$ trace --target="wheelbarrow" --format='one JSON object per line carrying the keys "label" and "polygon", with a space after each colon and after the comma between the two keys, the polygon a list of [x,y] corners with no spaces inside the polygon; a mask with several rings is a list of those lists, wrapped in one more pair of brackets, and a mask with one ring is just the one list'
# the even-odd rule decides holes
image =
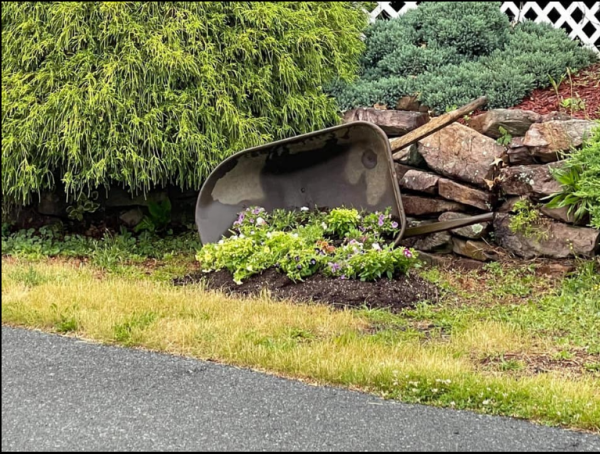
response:
{"label": "wheelbarrow", "polygon": [[320,208],[351,207],[370,212],[383,211],[391,207],[391,213],[399,222],[400,229],[394,241],[395,246],[403,238],[443,231],[493,220],[495,213],[490,213],[408,228],[406,222],[397,175],[394,168],[393,153],[437,131],[486,103],[487,99],[483,97],[456,110],[437,117],[406,135],[390,141],[379,127],[369,122],[357,121],[290,138],[239,152],[226,159],[214,169],[201,188],[197,201],[195,219],[202,244],[218,242],[223,235],[227,235],[239,212],[251,206],[260,206],[269,211],[276,209],[296,210],[301,207]]}

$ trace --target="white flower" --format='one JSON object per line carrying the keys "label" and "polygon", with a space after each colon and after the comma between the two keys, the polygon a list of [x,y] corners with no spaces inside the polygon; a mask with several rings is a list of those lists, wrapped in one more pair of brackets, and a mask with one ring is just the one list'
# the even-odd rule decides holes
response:
{"label": "white flower", "polygon": [[309,208],[305,206],[303,207],[301,207],[301,211],[305,212],[310,210],[309,209]]}
{"label": "white flower", "polygon": [[239,237],[237,235],[233,235],[232,237],[231,235],[231,239],[236,239]]}
{"label": "white flower", "polygon": [[256,221],[256,226],[261,226],[266,224],[266,222],[262,217],[258,217]]}
{"label": "white flower", "polygon": [[292,236],[294,238],[298,238],[298,234],[297,233],[293,233]]}
{"label": "white flower", "polygon": [[245,235],[244,234],[240,234],[239,237],[241,239],[245,238]]}
{"label": "white flower", "polygon": [[251,235],[254,235],[255,233],[255,231],[251,231]]}
{"label": "white flower", "polygon": [[271,238],[272,237],[272,233],[271,232],[267,232],[266,236],[268,237],[266,238]]}
{"label": "white flower", "polygon": [[218,244],[223,244],[224,242],[224,240],[222,239],[220,240],[219,240]]}
{"label": "white flower", "polygon": [[327,230],[328,227],[326,223],[324,222],[322,222],[321,227],[322,225],[323,229]]}
{"label": "white flower", "polygon": [[380,245],[378,243],[374,243],[373,245],[373,249],[376,250],[380,251],[381,249]]}

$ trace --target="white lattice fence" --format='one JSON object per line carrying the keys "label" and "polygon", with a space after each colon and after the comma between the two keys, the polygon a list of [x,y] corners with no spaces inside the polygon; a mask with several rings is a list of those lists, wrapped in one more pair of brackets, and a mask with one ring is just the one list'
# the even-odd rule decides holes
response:
{"label": "white lattice fence", "polygon": [[[545,22],[561,28],[565,29],[572,39],[578,39],[585,45],[592,48],[598,52],[600,48],[600,2],[503,2],[500,9],[507,14],[512,21],[522,21],[528,19],[537,22]],[[378,2],[378,6],[370,13],[372,22],[380,18],[394,18],[402,15],[409,10],[416,8],[420,2]]]}

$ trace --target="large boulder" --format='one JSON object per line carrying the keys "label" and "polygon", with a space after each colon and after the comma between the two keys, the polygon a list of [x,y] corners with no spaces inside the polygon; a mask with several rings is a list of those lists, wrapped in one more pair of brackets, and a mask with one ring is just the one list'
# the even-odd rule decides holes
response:
{"label": "large boulder", "polygon": [[[400,243],[403,246],[413,248],[419,251],[442,253],[448,253],[452,251],[452,239],[450,233],[446,232],[437,232],[431,234],[421,235],[402,239]],[[410,227],[414,227],[432,223],[432,221],[425,221],[411,220],[407,222]]]}
{"label": "large boulder", "polygon": [[359,108],[345,112],[343,121],[346,123],[354,121],[365,121],[376,124],[389,136],[401,136],[423,125],[429,121],[429,117],[427,113],[420,112],[393,110],[381,110],[373,108]]}
{"label": "large boulder", "polygon": [[499,245],[518,256],[527,259],[538,257],[565,258],[573,255],[591,257],[597,252],[600,239],[600,231],[592,228],[576,227],[559,222],[549,220],[539,227],[541,235],[528,237],[520,233],[513,232],[510,228],[511,214],[498,213],[494,221],[495,236]]}
{"label": "large boulder", "polygon": [[500,186],[504,193],[509,195],[532,196],[538,198],[550,195],[561,190],[561,186],[553,177],[550,170],[554,168],[558,168],[564,165],[560,162],[542,165],[515,166],[502,169],[500,175]]}
{"label": "large boulder", "polygon": [[436,194],[438,182],[442,177],[438,175],[428,172],[417,170],[413,170],[411,169],[406,172],[400,182],[400,186],[405,189],[432,194]]}
{"label": "large boulder", "polygon": [[498,260],[499,257],[497,252],[493,248],[483,241],[464,240],[460,238],[452,237],[453,251],[455,254],[470,258],[479,261]]}
{"label": "large boulder", "polygon": [[406,173],[412,170],[419,170],[404,164],[394,163],[394,169],[397,179],[397,180],[400,185],[403,178]]}
{"label": "large boulder", "polygon": [[527,147],[519,147],[517,148],[509,148],[507,152],[510,165],[530,165],[536,163],[535,158],[531,154]]}
{"label": "large boulder", "polygon": [[[451,233],[468,239],[479,239],[486,235],[489,230],[490,226],[490,222],[484,222],[454,229],[451,230]],[[439,221],[447,221],[469,217],[463,213],[451,212],[444,212],[439,217]]]}
{"label": "large boulder", "polygon": [[541,121],[541,115],[531,111],[515,109],[493,109],[472,119],[469,124],[470,127],[487,136],[494,138],[498,138],[504,135],[500,131],[500,127],[504,128],[509,135],[516,136],[521,136],[525,134],[533,123]]}
{"label": "large boulder", "polygon": [[449,200],[472,206],[485,211],[492,211],[491,198],[491,194],[486,191],[482,191],[444,178],[440,178],[437,187],[440,196]]}
{"label": "large boulder", "polygon": [[462,204],[446,200],[436,198],[424,197],[413,195],[406,195],[402,195],[402,202],[406,216],[415,216],[438,215],[444,212],[451,211],[457,211],[462,212],[466,211],[470,208]]}
{"label": "large boulder", "polygon": [[529,148],[532,155],[536,157],[543,162],[553,162],[559,160],[561,152],[569,151],[573,147],[581,146],[584,140],[590,136],[592,130],[597,124],[593,121],[573,119],[566,121],[550,121],[543,123],[534,124],[527,132],[523,141],[523,145]]}
{"label": "large boulder", "polygon": [[492,181],[495,166],[501,161],[508,161],[505,147],[500,146],[495,140],[485,136],[474,130],[458,123],[454,123],[442,129],[419,141],[419,151],[430,168],[443,175],[454,179],[458,179],[488,189],[488,181]]}

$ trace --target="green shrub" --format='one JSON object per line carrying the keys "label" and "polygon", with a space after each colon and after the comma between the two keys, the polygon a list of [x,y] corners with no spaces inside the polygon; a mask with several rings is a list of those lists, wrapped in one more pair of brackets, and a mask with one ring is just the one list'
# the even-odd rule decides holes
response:
{"label": "green shrub", "polygon": [[368,21],[358,2],[2,2],[2,189],[5,201],[28,204],[33,193],[52,188],[62,179],[68,195],[75,198],[100,186],[118,183],[134,192],[169,183],[196,190],[215,164],[238,150],[331,125],[338,121],[336,104],[320,88],[335,78],[349,80],[354,74],[363,46],[360,35]]}
{"label": "green shrub", "polygon": [[376,22],[365,33],[366,51],[361,61],[360,78],[352,83],[336,81],[328,86],[328,90],[336,99],[342,110],[382,103],[393,108],[401,96],[418,95],[421,102],[440,114],[450,106],[459,106],[483,95],[488,95],[487,108],[505,108],[517,104],[535,88],[549,86],[551,77],[558,78],[567,68],[576,69],[586,67],[599,59],[592,51],[584,48],[568,37],[564,30],[555,28],[547,24],[537,24],[527,21],[511,28],[505,14],[501,12],[497,2],[424,2],[417,8],[396,19]]}
{"label": "green shrub", "polygon": [[598,127],[594,129],[592,135],[580,150],[574,151],[566,161],[562,168],[553,170],[554,177],[562,186],[562,192],[552,195],[552,200],[546,205],[551,208],[569,207],[569,212],[577,220],[589,215],[590,219],[590,226],[600,229],[600,121]]}
{"label": "green shrub", "polygon": [[407,22],[417,29],[419,41],[428,45],[436,45],[442,48],[454,48],[460,54],[469,57],[475,57],[488,54],[497,49],[504,47],[508,39],[509,23],[508,17],[500,10],[501,2],[424,2],[408,16]]}

